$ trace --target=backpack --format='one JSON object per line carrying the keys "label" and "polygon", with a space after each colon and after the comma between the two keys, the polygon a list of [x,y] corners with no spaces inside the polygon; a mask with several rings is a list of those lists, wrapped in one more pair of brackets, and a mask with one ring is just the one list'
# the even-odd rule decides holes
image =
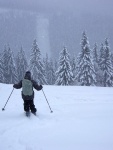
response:
{"label": "backpack", "polygon": [[26,95],[31,96],[33,93],[33,85],[31,81],[27,79],[23,79],[22,82],[22,92],[26,97]]}

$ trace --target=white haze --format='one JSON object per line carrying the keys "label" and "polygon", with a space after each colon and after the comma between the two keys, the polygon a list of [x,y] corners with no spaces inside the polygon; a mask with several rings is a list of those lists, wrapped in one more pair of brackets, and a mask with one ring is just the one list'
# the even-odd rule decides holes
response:
{"label": "white haze", "polygon": [[104,42],[105,38],[108,38],[110,42],[111,50],[113,49],[113,32],[112,28],[113,24],[113,1],[111,0],[53,0],[9,0],[0,0],[0,17],[1,21],[0,26],[0,34],[2,35],[0,38],[0,43],[1,47],[0,51],[3,51],[4,45],[9,44],[12,50],[16,53],[22,45],[25,50],[28,56],[29,55],[33,40],[37,37],[38,44],[43,56],[45,56],[45,53],[49,53],[50,56],[58,58],[59,53],[62,49],[65,44],[71,54],[72,55],[76,54],[77,55],[80,50],[80,42],[82,33],[85,29],[90,41],[91,49],[96,41],[100,49],[100,44]]}

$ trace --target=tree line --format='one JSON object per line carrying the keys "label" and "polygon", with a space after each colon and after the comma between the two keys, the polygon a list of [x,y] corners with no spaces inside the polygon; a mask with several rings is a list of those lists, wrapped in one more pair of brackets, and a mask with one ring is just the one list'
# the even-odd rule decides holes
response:
{"label": "tree line", "polygon": [[4,51],[0,54],[0,83],[13,84],[21,80],[24,76],[26,71],[29,70],[31,71],[33,79],[34,79],[39,83],[37,84],[48,85],[71,85],[92,86],[98,86],[109,87],[113,86],[113,54],[111,53],[109,43],[107,37],[104,42],[101,45],[99,49],[96,43],[95,43],[93,48],[91,50],[88,39],[86,35],[85,30],[82,35],[81,42],[81,48],[80,52],[77,57],[73,55],[73,58],[70,58],[70,55],[68,49],[64,46],[59,55],[59,60],[52,60],[54,59],[48,57],[48,54],[46,54],[45,58],[41,58],[41,52],[38,46],[36,39],[33,42],[31,49],[30,59],[27,59],[25,52],[22,47],[15,57],[13,53],[13,52],[10,47],[11,46],[4,47]]}

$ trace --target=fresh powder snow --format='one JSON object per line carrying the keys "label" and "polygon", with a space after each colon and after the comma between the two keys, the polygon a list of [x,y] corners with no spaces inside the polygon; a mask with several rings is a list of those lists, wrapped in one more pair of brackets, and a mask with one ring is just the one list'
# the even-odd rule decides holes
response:
{"label": "fresh powder snow", "polygon": [[54,111],[51,114],[49,107],[42,91],[35,91],[35,95],[34,102],[37,109],[37,116],[31,115],[30,118],[26,117],[23,108],[23,101],[21,97],[21,90],[14,89],[14,90],[3,112],[2,110],[14,86],[5,84],[0,84],[0,91],[1,95],[0,102],[1,109],[0,116],[0,150],[113,150],[113,88],[105,87],[96,87],[64,86],[43,86],[43,89],[51,108]]}

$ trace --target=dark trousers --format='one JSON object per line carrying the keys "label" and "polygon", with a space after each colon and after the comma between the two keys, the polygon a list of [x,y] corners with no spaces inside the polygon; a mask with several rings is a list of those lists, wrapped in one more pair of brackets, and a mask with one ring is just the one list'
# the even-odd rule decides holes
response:
{"label": "dark trousers", "polygon": [[24,100],[24,111],[30,111],[30,109],[32,113],[34,113],[38,110],[35,108],[34,101],[32,100]]}

